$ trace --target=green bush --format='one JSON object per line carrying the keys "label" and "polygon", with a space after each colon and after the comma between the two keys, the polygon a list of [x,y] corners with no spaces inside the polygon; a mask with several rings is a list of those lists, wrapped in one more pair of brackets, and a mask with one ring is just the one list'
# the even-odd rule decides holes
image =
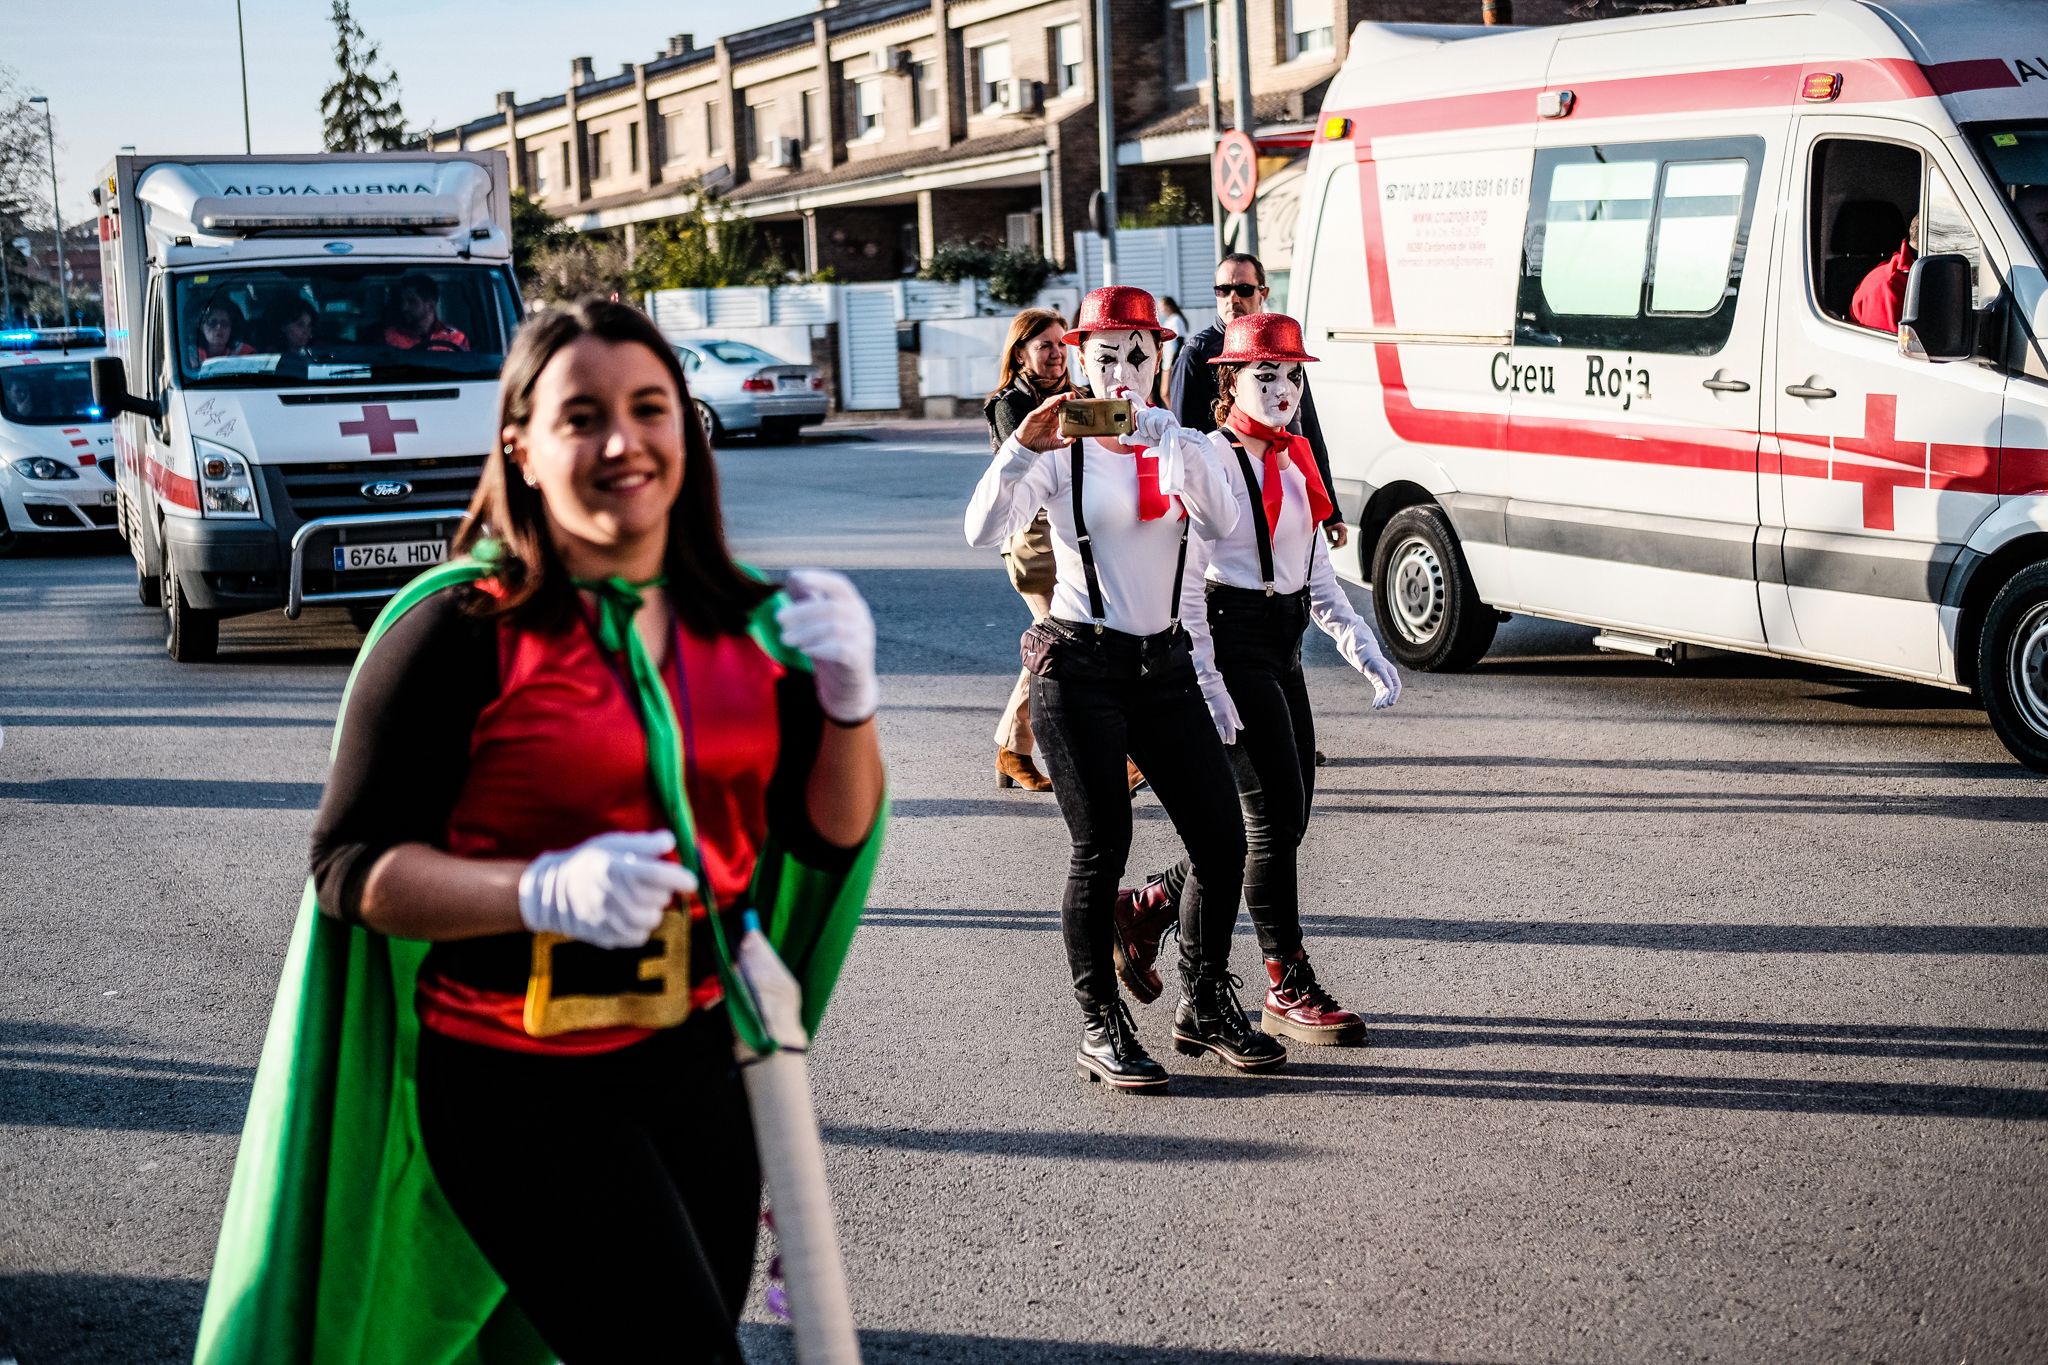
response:
{"label": "green bush", "polygon": [[918,273],[920,279],[951,284],[969,280],[987,280],[991,298],[1000,303],[1018,308],[1028,306],[1056,271],[1054,264],[1035,249],[998,247],[986,242],[963,243],[955,242],[940,245]]}

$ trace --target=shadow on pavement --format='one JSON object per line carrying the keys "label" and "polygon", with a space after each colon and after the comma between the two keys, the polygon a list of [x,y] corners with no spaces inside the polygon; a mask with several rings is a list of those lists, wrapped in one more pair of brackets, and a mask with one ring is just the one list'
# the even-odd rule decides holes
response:
{"label": "shadow on pavement", "polygon": [[1575,770],[1615,772],[1710,773],[1744,776],[1818,776],[1883,781],[1900,778],[2021,779],[2030,775],[2013,763],[1904,761],[1748,760],[1679,758],[1616,759],[1533,755],[1472,755],[1428,753],[1375,756],[1331,756],[1323,766],[1334,768],[1388,768],[1392,767]]}
{"label": "shadow on pavement", "polygon": [[846,1146],[1017,1158],[1033,1157],[1140,1162],[1175,1161],[1232,1161],[1293,1159],[1312,1149],[1300,1145],[1213,1137],[1193,1139],[1154,1134],[966,1129],[908,1129],[826,1124],[822,1129],[825,1141]]}
{"label": "shadow on pavement", "polygon": [[284,781],[144,778],[58,778],[28,782],[0,783],[0,802],[13,800],[38,804],[197,809],[317,809],[322,784]]}
{"label": "shadow on pavement", "polygon": [[1592,1020],[1372,1014],[1370,1044],[1377,1049],[1430,1049],[1497,1045],[1909,1058],[1939,1060],[2029,1062],[2048,1061],[2048,1032],[2010,1029],[1979,1029],[1926,1026],[1843,1025],[1700,1020]]}
{"label": "shadow on pavement", "polygon": [[124,1365],[190,1360],[206,1289],[203,1280],[137,1275],[44,1272],[0,1275],[0,1356],[10,1351],[26,1365],[67,1365],[71,1362],[120,1362]]}
{"label": "shadow on pavement", "polygon": [[[1314,1352],[1272,1352],[1166,1346],[1143,1346],[1094,1341],[1056,1340],[869,1329],[860,1332],[861,1353],[866,1365],[887,1365],[891,1362],[945,1362],[950,1365],[1070,1365],[1083,1361],[1098,1365],[1451,1365],[1408,1357],[1397,1358],[1338,1356]],[[747,1322],[740,1329],[741,1343],[753,1365],[779,1365],[796,1360],[787,1327]]]}

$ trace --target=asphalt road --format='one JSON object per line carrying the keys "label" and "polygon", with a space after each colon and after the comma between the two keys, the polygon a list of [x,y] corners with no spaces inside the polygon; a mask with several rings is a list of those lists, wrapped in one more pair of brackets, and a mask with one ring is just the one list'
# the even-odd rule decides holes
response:
{"label": "asphalt road", "polygon": [[[990,556],[963,546],[957,515],[984,459],[978,436],[880,433],[877,439],[729,451],[722,461],[736,542],[760,564],[845,567],[878,614],[896,818],[882,876],[813,1063],[856,1302],[870,1362],[1291,1362],[2038,1361],[2048,1354],[2048,785],[2013,765],[1962,696],[1739,657],[1673,668],[1591,652],[1586,630],[1517,620],[1473,673],[1417,676],[1387,714],[1319,637],[1309,652],[1328,768],[1302,864],[1311,950],[1326,982],[1372,1018],[1368,1050],[1296,1049],[1286,1071],[1250,1080],[1166,1050],[1172,996],[1136,1013],[1175,1078],[1165,1097],[1113,1096],[1073,1075],[1076,1026],[1055,924],[1067,840],[1050,798],[994,789],[991,734],[1025,615]],[[26,1365],[188,1357],[251,1076],[294,906],[333,713],[356,638],[344,620],[231,625],[220,664],[172,665],[119,556],[70,552],[0,562],[0,1347]],[[1173,856],[1171,828],[1142,797],[1134,875]],[[746,1339],[756,1361],[790,1358],[756,1301]],[[1259,973],[1248,926],[1239,926],[1238,971]]]}

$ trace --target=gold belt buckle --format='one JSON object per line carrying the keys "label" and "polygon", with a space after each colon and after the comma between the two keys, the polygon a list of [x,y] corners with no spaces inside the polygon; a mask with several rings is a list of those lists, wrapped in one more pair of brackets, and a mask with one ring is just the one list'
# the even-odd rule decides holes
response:
{"label": "gold belt buckle", "polygon": [[650,937],[662,950],[638,962],[639,980],[662,983],[659,992],[630,992],[590,995],[556,995],[553,988],[554,951],[572,939],[548,932],[534,935],[529,979],[524,1004],[523,1029],[531,1037],[547,1037],[572,1031],[609,1027],[666,1028],[681,1024],[692,1010],[689,964],[689,921],[686,914],[670,908]]}

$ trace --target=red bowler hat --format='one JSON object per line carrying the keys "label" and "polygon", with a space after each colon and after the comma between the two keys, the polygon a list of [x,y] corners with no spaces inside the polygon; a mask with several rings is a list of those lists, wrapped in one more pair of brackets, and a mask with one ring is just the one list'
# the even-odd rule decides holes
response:
{"label": "red bowler hat", "polygon": [[1146,291],[1132,286],[1105,286],[1090,291],[1084,298],[1076,325],[1062,336],[1064,344],[1078,345],[1085,334],[1095,331],[1114,330],[1150,331],[1156,333],[1161,342],[1174,339],[1177,334],[1158,323],[1154,298]]}
{"label": "red bowler hat", "polygon": [[1305,353],[1299,322],[1285,315],[1267,312],[1238,318],[1230,322],[1226,330],[1224,351],[1208,363],[1215,364],[1278,361],[1314,362],[1319,358]]}

